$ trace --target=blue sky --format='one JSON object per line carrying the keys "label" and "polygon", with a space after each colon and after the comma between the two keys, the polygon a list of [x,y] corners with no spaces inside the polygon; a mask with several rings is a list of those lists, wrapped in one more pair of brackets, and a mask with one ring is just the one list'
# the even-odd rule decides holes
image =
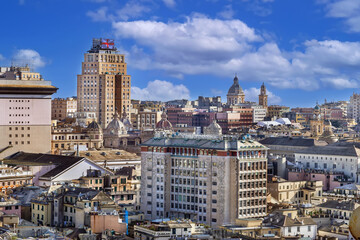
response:
{"label": "blue sky", "polygon": [[93,37],[113,38],[119,50],[126,55],[128,66],[128,74],[132,75],[133,97],[140,99],[167,100],[175,98],[185,98],[196,99],[198,95],[210,96],[221,95],[224,99],[236,72],[246,95],[246,100],[257,100],[259,86],[264,82],[270,92],[269,103],[291,106],[314,106],[316,101],[347,100],[354,91],[358,92],[360,81],[360,0],[201,0],[197,1],[179,0],[3,0],[0,18],[2,25],[0,43],[0,65],[21,64],[28,62],[47,79],[51,80],[59,89],[56,97],[76,96],[76,76],[80,73],[83,54],[90,48]]}

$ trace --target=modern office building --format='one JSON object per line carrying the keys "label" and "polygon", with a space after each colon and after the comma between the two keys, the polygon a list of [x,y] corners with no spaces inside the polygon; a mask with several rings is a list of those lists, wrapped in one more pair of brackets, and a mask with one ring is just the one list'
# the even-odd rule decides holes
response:
{"label": "modern office building", "polygon": [[212,130],[207,128],[207,133],[213,133],[213,135],[175,134],[168,132],[157,132],[155,137],[143,143],[141,150],[142,163],[141,186],[141,209],[144,213],[146,219],[170,218],[185,218],[212,226],[234,223],[235,219],[242,218],[261,217],[266,215],[267,148],[259,143],[250,139],[240,139],[234,136],[222,135],[220,125],[212,123],[208,128],[217,128]]}
{"label": "modern office building", "polygon": [[31,71],[29,67],[17,67],[1,68],[0,77],[0,136],[0,159],[10,155],[19,151],[38,153],[48,153],[51,149],[51,95],[57,91],[57,88],[51,85],[51,81],[45,81],[39,73]]}
{"label": "modern office building", "polygon": [[84,54],[84,60],[82,64],[82,72],[77,79],[77,93],[78,99],[77,106],[79,119],[95,118],[104,129],[107,125],[111,120],[116,109],[121,117],[124,111],[130,114],[131,99],[130,95],[131,83],[131,76],[127,74],[127,65],[125,61],[125,55],[118,52],[114,44],[114,40],[108,39],[93,39],[93,43],[92,47],[88,52]]}

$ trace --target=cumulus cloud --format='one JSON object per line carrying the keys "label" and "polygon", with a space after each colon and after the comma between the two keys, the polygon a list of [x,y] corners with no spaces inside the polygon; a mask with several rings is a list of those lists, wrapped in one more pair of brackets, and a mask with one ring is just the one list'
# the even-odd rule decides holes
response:
{"label": "cumulus cloud", "polygon": [[141,88],[134,86],[132,88],[132,97],[133,99],[142,100],[154,100],[167,101],[175,99],[189,99],[190,97],[190,92],[188,88],[184,85],[183,84],[175,85],[173,83],[166,81],[158,80],[154,80],[156,81],[150,81],[145,88]]}
{"label": "cumulus cloud", "polygon": [[174,8],[176,4],[175,0],[163,0],[163,1],[166,6],[170,8]]}
{"label": "cumulus cloud", "polygon": [[15,65],[24,65],[28,64],[30,67],[37,68],[42,67],[46,65],[46,63],[43,57],[41,57],[39,53],[37,51],[30,49],[20,49],[14,54],[12,60]]}
{"label": "cumulus cloud", "polygon": [[113,22],[113,29],[117,37],[133,39],[135,43],[129,52],[129,61],[133,66],[143,70],[150,69],[157,69],[166,71],[169,75],[181,78],[185,75],[208,74],[226,77],[231,77],[234,72],[239,73],[239,79],[245,81],[264,81],[273,86],[280,88],[298,88],[308,90],[315,90],[322,86],[337,88],[350,88],[355,87],[360,78],[358,71],[360,67],[360,42],[343,42],[335,40],[327,40],[323,41],[313,40],[305,41],[297,51],[288,52],[281,50],[275,42],[264,41],[265,37],[260,33],[239,20],[229,20],[211,19],[205,16],[195,16],[187,18],[184,22],[141,21]]}
{"label": "cumulus cloud", "polygon": [[327,14],[326,14],[328,17],[344,19],[344,22],[350,32],[360,32],[360,18],[359,14],[360,10],[360,1],[358,0],[328,0],[326,1],[322,1],[319,3],[325,4],[325,7]]}
{"label": "cumulus cloud", "polygon": [[[260,88],[251,87],[253,88],[246,89],[244,90],[245,96],[245,100],[248,101],[258,102],[258,96],[260,93]],[[268,98],[268,102],[270,105],[273,104],[277,104],[281,103],[281,98],[278,96],[277,96],[271,92],[267,90]]]}

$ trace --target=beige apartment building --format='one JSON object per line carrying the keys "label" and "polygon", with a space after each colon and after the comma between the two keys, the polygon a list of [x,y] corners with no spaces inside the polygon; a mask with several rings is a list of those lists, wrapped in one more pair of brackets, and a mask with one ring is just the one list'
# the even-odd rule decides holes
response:
{"label": "beige apartment building", "polygon": [[65,127],[55,127],[52,129],[51,152],[54,154],[60,154],[67,151],[72,150],[76,151],[78,149],[82,151],[90,149],[99,149],[103,147],[103,133],[101,128],[96,122],[92,122],[85,128],[77,127],[79,128]]}
{"label": "beige apartment building", "polygon": [[146,109],[143,111],[138,112],[137,117],[137,121],[136,129],[142,130],[151,129],[155,129],[157,123],[161,120],[161,116],[162,112],[160,111],[152,111],[148,109]]}
{"label": "beige apartment building", "polygon": [[52,86],[50,81],[45,81],[39,73],[32,72],[29,67],[11,67],[9,68],[1,68],[0,75],[0,136],[0,159],[10,155],[19,151],[38,153],[48,153],[51,149],[51,95],[57,91],[56,87]]}
{"label": "beige apartment building", "polygon": [[77,110],[77,101],[76,97],[73,97],[69,98],[56,98],[52,100],[51,105],[52,109],[51,110],[51,119],[54,120],[58,120],[60,121],[65,119],[66,118],[74,118]]}
{"label": "beige apartment building", "polygon": [[114,44],[114,41],[110,39],[93,39],[93,43],[92,47],[88,52],[84,54],[84,60],[82,64],[82,73],[77,78],[77,101],[78,119],[95,118],[103,128],[106,128],[107,124],[112,120],[112,116],[116,110],[121,116],[124,111],[130,114],[131,99],[131,95],[130,91],[131,87],[131,76],[127,74],[127,64],[125,61],[125,55],[118,52]]}
{"label": "beige apartment building", "polygon": [[322,197],[322,191],[323,185],[322,181],[288,181],[279,177],[273,177],[268,183],[268,191],[271,195],[274,198],[278,201],[282,203],[299,204],[307,203],[311,203],[312,198],[317,197]]}

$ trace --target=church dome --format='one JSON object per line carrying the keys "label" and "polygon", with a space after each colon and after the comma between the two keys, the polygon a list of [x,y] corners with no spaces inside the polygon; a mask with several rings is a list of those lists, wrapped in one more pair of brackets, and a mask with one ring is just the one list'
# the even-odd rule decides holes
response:
{"label": "church dome", "polygon": [[164,110],[161,116],[162,119],[156,124],[156,130],[172,130],[172,124],[167,120],[167,116]]}
{"label": "church dome", "polygon": [[116,111],[113,117],[113,120],[109,123],[105,130],[104,134],[109,135],[123,135],[127,134],[127,131],[125,125],[120,121],[119,116],[117,112]]}
{"label": "church dome", "polygon": [[222,130],[221,126],[217,123],[215,119],[214,119],[212,123],[207,127],[204,128],[204,134],[207,135],[220,135],[222,134]]}
{"label": "church dome", "polygon": [[101,130],[101,128],[99,124],[95,121],[92,121],[87,127],[87,131],[97,131]]}
{"label": "church dome", "polygon": [[330,121],[325,121],[324,125],[325,127],[325,129],[323,133],[320,137],[319,140],[322,140],[328,143],[329,144],[334,143],[338,141],[337,137],[335,136],[332,129],[332,125]]}
{"label": "church dome", "polygon": [[131,130],[132,129],[132,125],[128,117],[127,116],[126,112],[124,111],[121,119],[120,120],[124,125],[127,131]]}
{"label": "church dome", "polygon": [[244,94],[243,90],[239,84],[239,82],[237,76],[235,76],[234,80],[232,81],[234,81],[231,87],[230,87],[228,91],[228,95],[242,95]]}

